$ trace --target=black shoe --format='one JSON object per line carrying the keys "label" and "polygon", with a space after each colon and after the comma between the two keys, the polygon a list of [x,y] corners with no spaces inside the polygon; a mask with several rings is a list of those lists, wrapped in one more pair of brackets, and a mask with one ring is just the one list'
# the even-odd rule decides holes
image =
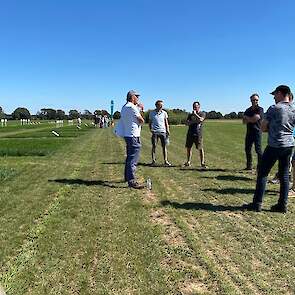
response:
{"label": "black shoe", "polygon": [[248,203],[250,204],[246,204],[242,205],[242,210],[247,211],[251,211],[260,212],[262,211],[262,207],[261,203]]}
{"label": "black shoe", "polygon": [[143,189],[144,187],[144,185],[142,184],[137,183],[139,182],[132,182],[128,184],[129,188],[138,189]]}
{"label": "black shoe", "polygon": [[247,167],[242,170],[246,171],[252,171],[252,167]]}
{"label": "black shoe", "polygon": [[274,205],[270,208],[271,213],[272,212],[287,213],[287,206],[278,204]]}

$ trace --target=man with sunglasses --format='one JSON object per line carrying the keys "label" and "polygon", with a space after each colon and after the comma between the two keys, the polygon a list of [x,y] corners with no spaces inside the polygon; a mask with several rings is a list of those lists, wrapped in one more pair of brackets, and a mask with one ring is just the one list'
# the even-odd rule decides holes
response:
{"label": "man with sunglasses", "polygon": [[277,160],[278,161],[280,184],[280,194],[278,203],[271,207],[271,211],[285,213],[287,212],[288,193],[289,187],[289,171],[290,159],[294,145],[294,141],[293,132],[295,124],[295,108],[293,104],[290,104],[290,99],[292,95],[290,88],[285,85],[280,85],[271,93],[274,97],[275,101],[275,105],[272,105],[268,110],[266,114],[266,118],[262,121],[261,126],[262,131],[268,132],[268,144],[263,153],[259,166],[256,184],[256,187],[252,203],[243,205],[242,208],[246,210],[250,210],[260,212],[262,208],[262,204],[268,175]]}
{"label": "man with sunglasses", "polygon": [[247,124],[247,130],[245,140],[246,165],[245,170],[252,170],[252,152],[251,152],[253,144],[255,145],[255,150],[257,154],[257,159],[258,165],[262,157],[261,142],[262,135],[261,126],[261,122],[263,118],[264,111],[262,107],[259,106],[259,96],[256,92],[250,96],[250,100],[252,105],[244,112],[243,121],[244,124]]}

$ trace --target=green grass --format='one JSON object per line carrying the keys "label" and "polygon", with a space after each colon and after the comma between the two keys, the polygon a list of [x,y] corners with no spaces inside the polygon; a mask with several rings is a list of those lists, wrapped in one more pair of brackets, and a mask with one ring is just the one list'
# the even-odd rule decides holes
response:
{"label": "green grass", "polygon": [[[243,203],[251,201],[255,184],[255,175],[241,171],[245,167],[244,144],[245,127],[238,122],[217,122],[207,121],[204,129],[206,162],[209,167],[208,171],[200,171],[198,154],[193,150],[193,167],[185,169],[180,166],[185,162],[185,143],[186,127],[172,127],[168,157],[174,167],[169,168],[146,166],[151,160],[151,145],[148,127],[144,126],[142,134],[142,151],[137,173],[140,180],[152,177],[153,191],[135,191],[128,189],[122,180],[124,167],[125,143],[113,135],[111,129],[86,129],[82,132],[64,127],[65,132],[72,134],[71,138],[42,138],[43,130],[35,129],[35,135],[23,133],[24,138],[5,138],[0,140],[0,151],[6,142],[13,146],[26,141],[28,151],[38,147],[44,148],[45,156],[0,157],[0,172],[0,246],[0,283],[8,294],[64,294],[187,294],[294,294],[295,287],[294,198],[289,200],[289,211],[286,215],[269,212],[269,208],[278,198],[278,186],[268,185],[264,203],[264,211],[260,213],[242,212],[240,207]],[[158,163],[163,162],[159,146],[157,151]]]}

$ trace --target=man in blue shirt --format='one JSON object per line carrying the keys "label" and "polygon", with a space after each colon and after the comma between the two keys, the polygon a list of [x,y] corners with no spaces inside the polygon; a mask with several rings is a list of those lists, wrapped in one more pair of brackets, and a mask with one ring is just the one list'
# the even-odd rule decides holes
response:
{"label": "man in blue shirt", "polygon": [[150,112],[149,117],[149,127],[152,134],[152,139],[151,137],[152,145],[152,164],[153,166],[156,162],[156,146],[159,139],[160,139],[162,147],[163,154],[164,160],[164,165],[166,166],[170,166],[172,165],[168,162],[167,149],[167,140],[169,136],[170,132],[169,129],[168,116],[167,112],[163,110],[163,101],[161,100],[157,100],[155,104],[156,108],[156,109]]}
{"label": "man in blue shirt", "polygon": [[262,208],[262,205],[268,174],[278,159],[279,165],[280,189],[280,196],[277,204],[271,207],[271,211],[285,213],[287,212],[287,208],[289,185],[289,171],[290,159],[294,145],[294,141],[293,132],[295,124],[295,107],[289,101],[292,94],[290,88],[285,85],[280,85],[271,93],[274,97],[276,104],[271,106],[268,110],[265,118],[262,122],[261,127],[262,131],[268,132],[268,144],[263,154],[259,165],[255,191],[252,203],[243,205],[242,208],[246,210],[250,210],[259,212]]}

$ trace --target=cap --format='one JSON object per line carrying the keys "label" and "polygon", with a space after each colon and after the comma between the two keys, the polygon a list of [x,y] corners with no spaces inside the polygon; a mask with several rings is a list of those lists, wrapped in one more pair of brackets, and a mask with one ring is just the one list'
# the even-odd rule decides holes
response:
{"label": "cap", "polygon": [[276,89],[269,94],[275,95],[274,94],[279,91],[284,95],[285,95],[291,94],[291,91],[289,87],[285,85],[278,85],[280,86],[276,87]]}
{"label": "cap", "polygon": [[140,96],[141,95],[137,92],[139,91],[133,90],[129,90],[131,91],[128,91],[127,95],[127,99],[130,99],[132,95]]}

